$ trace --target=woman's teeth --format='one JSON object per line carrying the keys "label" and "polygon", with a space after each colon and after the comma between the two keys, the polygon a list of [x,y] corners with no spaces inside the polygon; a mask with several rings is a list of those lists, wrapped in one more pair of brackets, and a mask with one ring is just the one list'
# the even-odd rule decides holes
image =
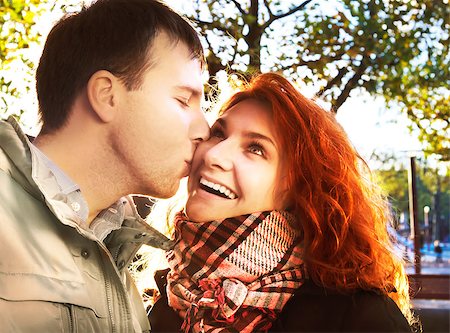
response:
{"label": "woman's teeth", "polygon": [[229,199],[234,199],[238,196],[229,189],[222,185],[211,182],[201,178],[200,180],[200,184],[206,187],[219,193],[216,193],[219,195]]}

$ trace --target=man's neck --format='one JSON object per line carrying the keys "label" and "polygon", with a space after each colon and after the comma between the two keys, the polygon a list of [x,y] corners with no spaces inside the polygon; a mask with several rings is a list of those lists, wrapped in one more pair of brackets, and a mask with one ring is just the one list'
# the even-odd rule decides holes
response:
{"label": "man's neck", "polygon": [[[99,140],[89,140],[89,134],[83,135],[71,135],[65,131],[61,131],[56,134],[38,136],[34,142],[37,147],[70,178],[79,186],[82,194],[88,205],[89,211],[87,224],[90,224],[99,212],[111,205],[124,195],[120,189],[120,180],[116,178],[114,174],[117,170],[111,166],[111,162],[108,157]],[[104,164],[109,161],[108,165]]]}

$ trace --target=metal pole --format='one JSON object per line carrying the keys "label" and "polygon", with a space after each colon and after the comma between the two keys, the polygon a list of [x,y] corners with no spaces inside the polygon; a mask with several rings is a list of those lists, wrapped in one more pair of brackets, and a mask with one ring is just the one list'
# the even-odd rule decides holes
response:
{"label": "metal pole", "polygon": [[427,244],[427,249],[430,250],[430,234],[429,217],[430,207],[428,206],[424,206],[423,210],[424,212],[424,218],[425,236],[425,241]]}
{"label": "metal pole", "polygon": [[414,255],[415,273],[420,275],[421,271],[421,265],[420,242],[420,232],[419,223],[417,215],[417,199],[416,176],[416,166],[415,157],[410,157],[410,169],[408,175],[409,195],[409,199],[411,235],[414,241]]}

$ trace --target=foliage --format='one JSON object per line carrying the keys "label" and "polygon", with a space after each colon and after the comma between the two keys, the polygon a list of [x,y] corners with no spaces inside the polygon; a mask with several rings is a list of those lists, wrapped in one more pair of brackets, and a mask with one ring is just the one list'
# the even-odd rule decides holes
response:
{"label": "foliage", "polygon": [[209,52],[207,58],[211,75],[223,69],[240,73],[264,70],[281,71],[287,75],[308,82],[319,82],[320,88],[318,95],[331,103],[335,113],[355,89],[364,89],[370,93],[383,96],[388,104],[400,105],[416,127],[421,130],[420,139],[427,144],[429,152],[441,154],[444,159],[450,159],[450,89],[449,56],[450,7],[447,0],[408,1],[404,0],[342,0],[333,6],[317,0],[299,1],[253,0],[249,1],[225,0],[196,0],[190,8],[185,4],[184,10],[203,32]]}
{"label": "foliage", "polygon": [[394,207],[396,212],[407,212],[409,208],[408,193],[408,187],[404,185],[408,183],[408,172],[404,167],[398,168],[392,166],[386,169],[377,170],[376,173],[379,182],[384,191],[389,198],[393,207]]}
{"label": "foliage", "polygon": [[61,0],[50,1],[32,0],[0,0],[0,117],[4,118],[11,114],[16,115],[18,119],[23,120],[25,112],[30,113],[23,107],[30,107],[21,101],[35,96],[34,81],[34,72],[37,66],[38,56],[43,48],[43,40],[42,25],[51,23],[64,14],[80,8],[82,2],[74,0],[67,1]]}
{"label": "foliage", "polygon": [[[0,68],[3,73],[11,69],[18,59],[25,67],[28,72],[32,71],[34,67],[33,63],[29,58],[26,51],[33,44],[39,41],[40,34],[34,29],[35,19],[40,14],[41,10],[39,7],[40,0],[14,1],[1,0],[0,5]],[[8,103],[8,98],[13,97],[18,98],[20,95],[20,89],[17,85],[24,82],[15,82],[12,78],[2,74],[0,77],[0,107],[5,110]],[[26,91],[28,91],[31,83],[30,76],[28,76],[24,86]],[[17,110],[20,116],[25,110]]]}
{"label": "foliage", "polygon": [[[447,222],[450,218],[450,206],[446,203],[450,202],[450,170],[446,169],[446,173],[442,173],[446,168],[440,168],[439,164],[431,166],[427,158],[418,158],[416,161],[416,176],[418,215],[420,223],[424,222],[423,208],[427,206],[431,208],[430,213],[431,219],[435,219],[443,226],[441,235],[444,236],[449,232]],[[381,187],[390,200],[392,207],[397,216],[401,213],[409,213],[409,201],[408,172],[410,165],[409,159],[401,162],[393,156],[379,155],[373,157],[378,159],[383,167],[374,172]]]}
{"label": "foliage", "polygon": [[[0,59],[2,68],[7,66],[12,61],[15,52],[29,47],[30,43],[37,42],[39,35],[37,32],[31,29],[35,23],[34,18],[39,12],[38,7],[40,0],[18,1],[13,1],[3,0],[0,4],[0,25],[1,29],[0,34],[1,37],[0,42]],[[21,59],[25,61],[27,59]]]}

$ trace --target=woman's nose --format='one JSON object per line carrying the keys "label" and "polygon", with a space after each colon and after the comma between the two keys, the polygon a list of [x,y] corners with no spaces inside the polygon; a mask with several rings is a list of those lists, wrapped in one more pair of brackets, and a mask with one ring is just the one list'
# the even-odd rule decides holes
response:
{"label": "woman's nose", "polygon": [[223,140],[212,146],[205,152],[204,159],[206,165],[211,168],[218,168],[222,170],[227,171],[231,170],[233,166],[233,147],[232,143],[228,140]]}

